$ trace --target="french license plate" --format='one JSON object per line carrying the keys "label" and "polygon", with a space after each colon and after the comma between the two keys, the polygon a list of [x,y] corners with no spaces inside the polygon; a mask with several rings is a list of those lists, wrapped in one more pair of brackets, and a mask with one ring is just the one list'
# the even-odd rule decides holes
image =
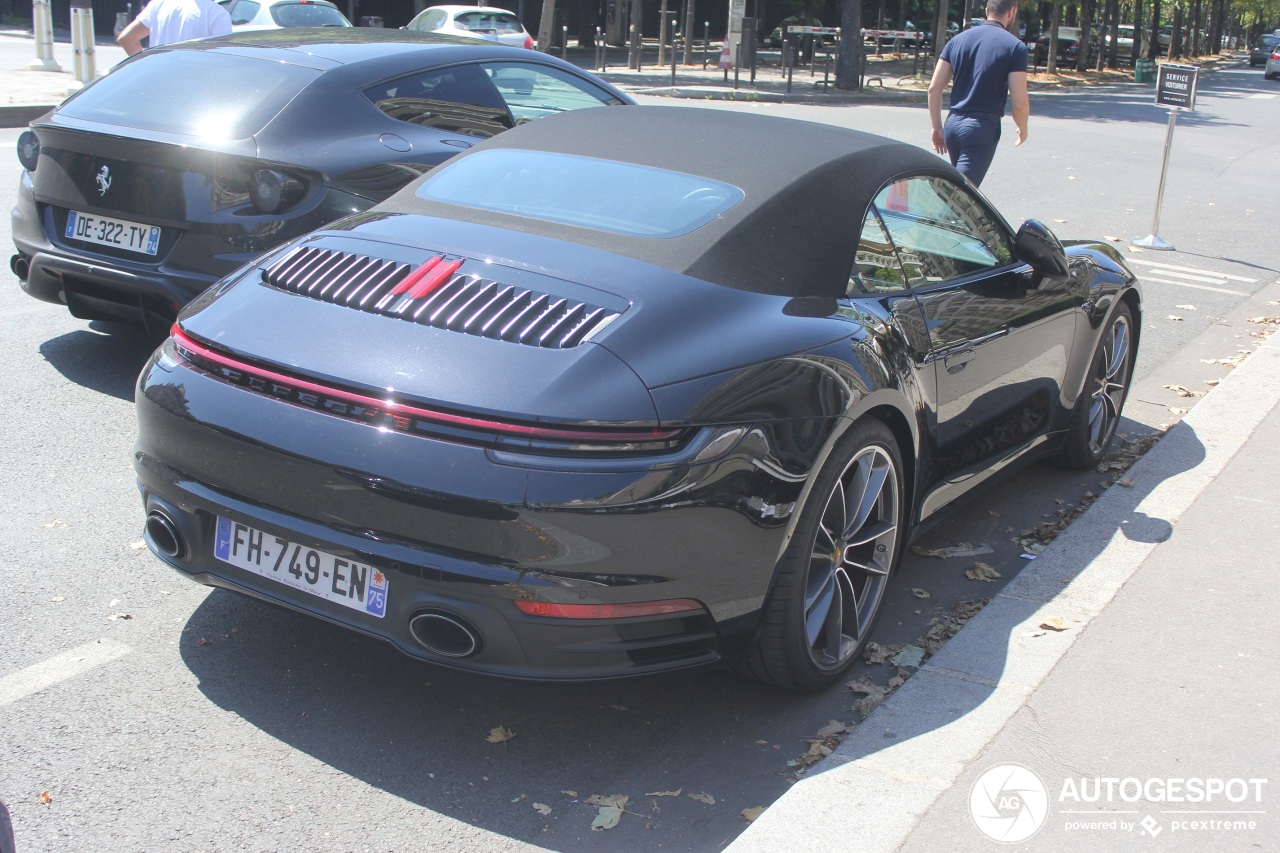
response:
{"label": "french license plate", "polygon": [[385,616],[389,585],[385,574],[374,567],[301,545],[232,520],[218,516],[214,552],[217,558],[237,567],[271,579],[290,587],[380,618]]}
{"label": "french license plate", "polygon": [[157,226],[151,226],[112,218],[86,214],[69,209],[65,234],[66,238],[119,248],[152,256],[157,254],[161,229]]}

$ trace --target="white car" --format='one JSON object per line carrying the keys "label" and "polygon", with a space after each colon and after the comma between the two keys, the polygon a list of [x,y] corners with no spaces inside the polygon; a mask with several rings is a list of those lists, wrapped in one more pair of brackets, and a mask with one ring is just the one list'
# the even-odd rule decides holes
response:
{"label": "white car", "polygon": [[233,32],[293,27],[351,27],[352,25],[335,4],[326,0],[221,0],[220,5],[227,9],[231,16]]}
{"label": "white car", "polygon": [[443,5],[426,8],[412,19],[405,29],[448,34],[482,39],[506,45],[531,49],[534,41],[514,13],[501,8],[481,6]]}
{"label": "white car", "polygon": [[1280,43],[1277,43],[1266,61],[1264,69],[1264,79],[1268,80],[1280,78]]}

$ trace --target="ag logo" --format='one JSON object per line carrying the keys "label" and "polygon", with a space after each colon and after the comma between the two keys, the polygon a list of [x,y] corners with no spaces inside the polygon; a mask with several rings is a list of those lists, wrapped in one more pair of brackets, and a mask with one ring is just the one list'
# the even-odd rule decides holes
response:
{"label": "ag logo", "polygon": [[111,179],[108,165],[103,165],[97,174],[96,179],[99,195],[103,197],[109,189],[111,184]]}
{"label": "ag logo", "polygon": [[1019,843],[1029,838],[1041,829],[1047,817],[1049,799],[1046,787],[1038,775],[1028,768],[1014,764],[1003,764],[988,769],[975,782],[969,797],[969,810],[976,828],[990,839],[1003,843]]}

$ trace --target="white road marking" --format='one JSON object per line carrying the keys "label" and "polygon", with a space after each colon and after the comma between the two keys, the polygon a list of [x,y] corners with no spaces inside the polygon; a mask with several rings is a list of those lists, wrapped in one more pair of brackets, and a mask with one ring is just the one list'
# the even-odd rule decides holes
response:
{"label": "white road marking", "polygon": [[1272,94],[1262,93],[1257,93],[1252,95],[1248,96],[1248,99],[1272,99],[1277,97],[1277,95],[1273,93]]}
{"label": "white road marking", "polygon": [[1249,296],[1250,294],[1236,290],[1189,282],[1170,279],[1164,279],[1149,275],[1143,275],[1140,280],[1145,283],[1150,282],[1177,285],[1184,287],[1226,294],[1241,296]]}
{"label": "white road marking", "polygon": [[1181,280],[1186,280],[1210,283],[1225,284],[1226,280],[1220,276],[1179,272],[1169,268],[1156,268],[1152,267],[1151,273]]}
{"label": "white road marking", "polygon": [[1232,275],[1194,267],[1180,266],[1154,261],[1126,256],[1126,261],[1152,267],[1189,273],[1214,276],[1220,279],[1231,280],[1249,283],[1256,283],[1257,279]]}
{"label": "white road marking", "polygon": [[87,643],[22,670],[0,678],[0,707],[10,704],[51,686],[79,675],[93,668],[110,662],[131,652],[130,646],[104,639],[95,642]]}

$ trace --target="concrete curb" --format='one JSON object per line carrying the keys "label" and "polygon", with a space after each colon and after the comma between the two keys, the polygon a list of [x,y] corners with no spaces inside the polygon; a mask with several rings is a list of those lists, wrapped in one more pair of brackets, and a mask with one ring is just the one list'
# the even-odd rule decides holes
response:
{"label": "concrete curb", "polygon": [[[1220,382],[1126,474],[1132,486],[1113,486],[1027,567],[929,661],[855,729],[813,775],[799,781],[726,849],[738,853],[768,853],[780,849],[842,849],[855,836],[862,851],[896,851],[932,806],[1025,704],[1094,617],[1101,613],[1158,544],[1167,540],[1178,519],[1215,479],[1280,399],[1280,335],[1274,335]],[[1063,632],[1036,630],[1041,622],[1059,616],[1072,628]],[[1081,555],[1097,555],[1082,566]]]}
{"label": "concrete curb", "polygon": [[0,128],[10,129],[15,128],[26,128],[29,123],[54,108],[55,104],[38,104],[34,105],[12,105],[0,106]]}

